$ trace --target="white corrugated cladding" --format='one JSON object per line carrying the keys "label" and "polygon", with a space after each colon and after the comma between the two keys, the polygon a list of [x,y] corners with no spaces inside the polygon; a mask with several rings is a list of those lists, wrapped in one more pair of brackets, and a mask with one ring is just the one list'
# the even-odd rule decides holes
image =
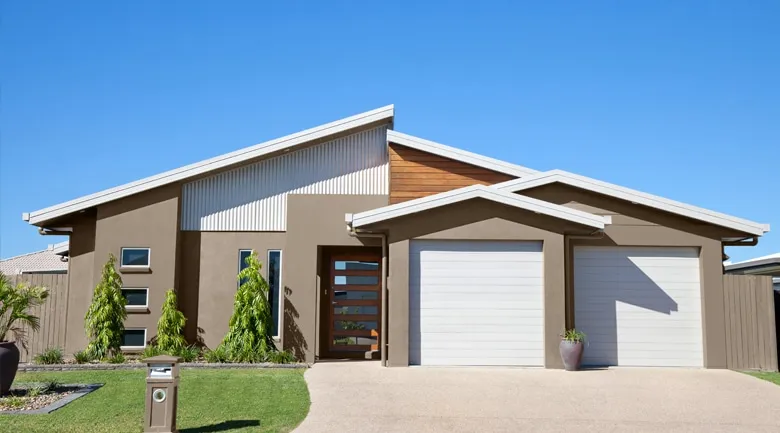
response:
{"label": "white corrugated cladding", "polygon": [[185,184],[183,188],[181,230],[210,231],[286,231],[287,194],[330,194],[385,195],[389,193],[388,181],[389,169],[386,136],[387,126],[385,125],[249,165]]}
{"label": "white corrugated cladding", "polygon": [[409,259],[410,271],[409,363],[415,365],[503,365],[540,366],[544,364],[543,252],[541,242],[412,240]]}
{"label": "white corrugated cladding", "polygon": [[583,363],[587,365],[653,366],[699,367],[703,366],[702,312],[699,257],[697,248],[671,247],[575,247],[574,253],[575,326],[587,335],[587,344],[584,351]]}

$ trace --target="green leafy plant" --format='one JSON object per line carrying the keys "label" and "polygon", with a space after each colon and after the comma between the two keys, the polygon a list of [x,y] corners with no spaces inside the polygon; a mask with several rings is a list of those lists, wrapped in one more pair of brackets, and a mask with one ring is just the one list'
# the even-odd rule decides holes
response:
{"label": "green leafy plant", "polygon": [[181,357],[182,362],[193,362],[197,360],[201,352],[199,348],[193,345],[184,347],[175,352],[175,356]]}
{"label": "green leafy plant", "polygon": [[267,362],[281,364],[288,364],[298,362],[294,355],[290,352],[286,351],[274,351],[268,353],[267,358]]}
{"label": "green leafy plant", "polygon": [[163,353],[157,346],[150,344],[145,347],[143,353],[142,351],[141,358],[143,359],[152,357],[157,356],[163,354]]}
{"label": "green leafy plant", "polygon": [[9,336],[17,342],[26,350],[27,346],[27,338],[25,326],[35,333],[40,329],[40,319],[29,312],[31,308],[42,305],[49,296],[48,288],[37,286],[32,286],[24,281],[13,285],[8,277],[0,272],[0,341],[8,341]]}
{"label": "green leafy plant", "polygon": [[121,292],[122,281],[114,266],[116,260],[113,254],[109,254],[109,258],[103,268],[100,283],[96,286],[91,303],[85,317],[85,325],[87,336],[90,340],[86,350],[93,359],[101,359],[119,353],[124,329],[124,321],[127,316],[125,306],[127,301]]}
{"label": "green leafy plant", "polygon": [[563,340],[577,343],[578,342],[580,343],[586,341],[586,334],[581,331],[574,329],[568,329],[560,336]]}
{"label": "green leafy plant", "polygon": [[13,408],[19,408],[24,406],[26,402],[24,398],[17,396],[11,396],[4,399],[3,402],[6,406]]}
{"label": "green leafy plant", "polygon": [[121,352],[118,352],[112,356],[107,358],[106,361],[111,364],[122,364],[126,362],[126,358],[125,357]]}
{"label": "green leafy plant", "polygon": [[39,354],[34,357],[34,362],[37,364],[63,364],[63,353],[61,349],[57,348],[50,348]]}
{"label": "green leafy plant", "polygon": [[88,352],[86,350],[82,350],[77,352],[73,354],[74,359],[77,364],[84,364],[88,363],[93,360],[92,359]]}
{"label": "green leafy plant", "polygon": [[183,331],[186,320],[184,315],[177,307],[177,297],[174,289],[169,289],[166,293],[161,316],[158,322],[157,328],[156,345],[163,352],[172,353],[176,353],[186,348],[186,341],[183,335]]}
{"label": "green leafy plant", "polygon": [[225,350],[222,346],[218,346],[218,347],[212,350],[208,350],[204,351],[203,355],[205,359],[208,363],[221,363],[228,362],[228,355]]}
{"label": "green leafy plant", "polygon": [[235,295],[234,310],[229,323],[229,330],[221,345],[231,362],[262,362],[269,351],[275,350],[272,338],[272,312],[269,300],[269,287],[261,272],[262,265],[258,259],[257,254],[253,251],[246,259],[246,267],[238,273],[238,278],[240,285]]}

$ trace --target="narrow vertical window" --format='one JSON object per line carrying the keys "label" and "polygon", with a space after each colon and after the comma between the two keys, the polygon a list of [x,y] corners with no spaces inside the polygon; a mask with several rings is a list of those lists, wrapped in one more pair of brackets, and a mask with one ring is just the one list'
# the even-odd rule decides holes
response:
{"label": "narrow vertical window", "polygon": [[[246,262],[246,259],[251,255],[252,251],[253,250],[245,249],[241,249],[243,250],[239,250],[239,256],[238,271],[239,273],[248,266]],[[239,286],[245,282],[245,279],[241,279],[238,284]]]}
{"label": "narrow vertical window", "polygon": [[280,337],[281,317],[281,305],[282,301],[281,288],[282,254],[282,250],[268,250],[268,273],[269,295],[269,303],[272,309],[272,329],[274,337]]}

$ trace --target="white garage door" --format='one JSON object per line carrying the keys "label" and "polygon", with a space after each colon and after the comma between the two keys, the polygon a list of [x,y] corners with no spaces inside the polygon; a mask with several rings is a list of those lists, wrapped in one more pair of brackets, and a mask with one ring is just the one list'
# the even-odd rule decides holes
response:
{"label": "white garage door", "polygon": [[658,366],[678,366],[701,367],[703,363],[700,278],[698,250],[693,248],[631,247],[576,247],[574,253],[575,326],[587,334],[588,342],[584,352],[583,365]]}
{"label": "white garage door", "polygon": [[410,244],[410,365],[516,365],[541,366],[544,362],[543,329],[543,259],[541,242],[459,241],[416,241]]}

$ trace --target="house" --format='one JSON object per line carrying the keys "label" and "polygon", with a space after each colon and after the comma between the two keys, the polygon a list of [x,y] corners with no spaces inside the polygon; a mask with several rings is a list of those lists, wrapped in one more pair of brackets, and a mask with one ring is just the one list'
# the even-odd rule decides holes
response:
{"label": "house", "polygon": [[775,291],[780,292],[780,253],[776,253],[760,257],[739,262],[725,264],[725,272],[731,274],[760,275],[768,275],[773,277],[773,286]]}
{"label": "house", "polygon": [[722,262],[723,246],[750,244],[769,230],[769,226],[559,170],[542,172],[394,131],[394,106],[387,106],[23,215],[24,219],[44,233],[70,234],[70,282],[66,353],[85,347],[83,318],[108,253],[116,255],[129,301],[125,350],[140,350],[153,335],[166,288],[176,288],[187,323],[187,339],[201,338],[210,348],[218,344],[227,330],[237,284],[236,276],[247,253],[258,252],[269,286],[278,343],[309,363],[318,359],[379,356],[385,365],[514,365],[562,368],[558,348],[560,332],[575,326],[589,335],[585,364],[596,365],[727,367]]}
{"label": "house", "polygon": [[0,273],[8,276],[12,275],[29,274],[66,274],[68,267],[68,241],[55,244],[50,244],[47,249],[0,260]]}

